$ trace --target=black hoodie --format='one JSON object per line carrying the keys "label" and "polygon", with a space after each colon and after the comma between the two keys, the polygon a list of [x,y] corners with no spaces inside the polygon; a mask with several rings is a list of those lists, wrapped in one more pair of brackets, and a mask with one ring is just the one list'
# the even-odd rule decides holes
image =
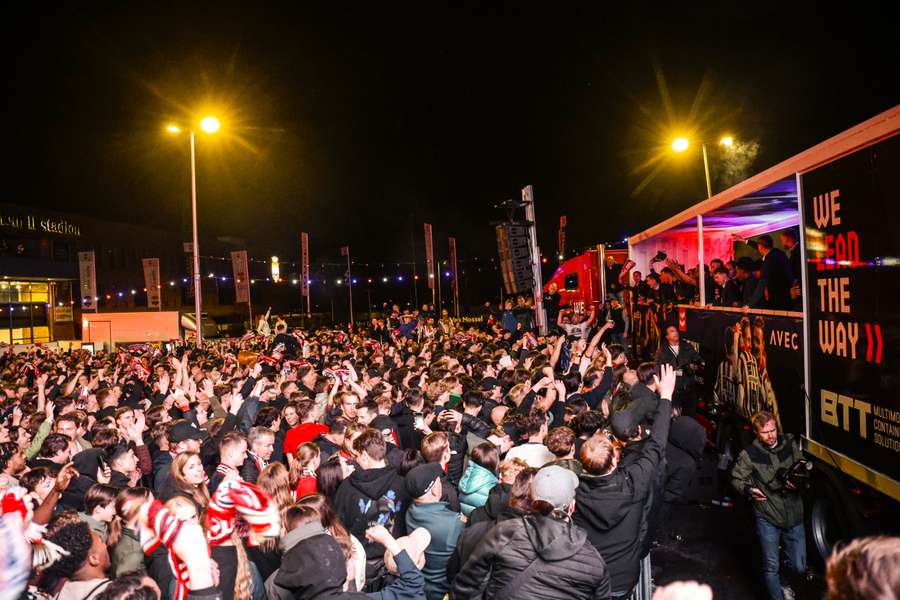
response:
{"label": "black hoodie", "polygon": [[588,541],[585,531],[569,520],[533,515],[499,522],[479,543],[463,566],[453,582],[454,598],[509,598],[507,589],[519,574],[537,559],[538,567],[520,587],[515,596],[516,600],[535,600],[556,597],[591,600],[609,597],[610,581],[604,561],[600,554]]}
{"label": "black hoodie", "polygon": [[[405,487],[405,480],[393,467],[387,466],[380,468],[357,470],[341,483],[335,495],[334,504],[341,521],[352,535],[361,541],[365,540],[365,530],[373,524],[382,524],[396,537],[406,535],[405,516],[410,500]],[[384,555],[384,545],[363,541],[367,557],[373,559]]]}
{"label": "black hoodie", "polygon": [[645,505],[658,478],[658,469],[665,456],[665,447],[670,425],[671,404],[669,400],[659,400],[655,412],[651,417],[653,422],[650,438],[640,443],[640,451],[627,466],[621,466],[608,475],[596,476],[586,473],[581,476],[581,482],[576,491],[576,505],[574,521],[585,529],[590,540],[604,558],[608,567],[613,591],[622,592],[632,589],[637,581],[643,541],[641,535],[646,515]]}

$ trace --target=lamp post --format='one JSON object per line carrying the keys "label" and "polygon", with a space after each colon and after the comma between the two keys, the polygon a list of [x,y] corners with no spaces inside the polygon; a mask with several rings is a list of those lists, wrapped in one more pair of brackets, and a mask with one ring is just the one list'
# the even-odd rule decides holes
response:
{"label": "lamp post", "polygon": [[[702,141],[701,145],[707,191],[707,197],[711,198],[712,194],[707,152],[706,143]],[[688,139],[683,137],[679,137],[672,141],[672,149],[676,152],[684,152],[689,147],[690,143]],[[719,140],[719,144],[729,148],[733,146],[734,141],[732,136],[724,136]]]}
{"label": "lamp post", "polygon": [[[197,209],[196,182],[195,133],[192,127],[189,134],[190,144],[191,183],[192,217],[192,236],[193,270],[195,313],[196,339],[197,347],[202,348],[203,341],[201,312],[202,306],[202,295],[201,288],[202,282],[200,272]],[[214,134],[220,129],[221,125],[218,119],[212,116],[207,116],[199,122],[200,129],[209,134]],[[165,127],[170,134],[181,134],[181,128],[176,125],[172,124]]]}
{"label": "lamp post", "polygon": [[[706,287],[704,245],[703,230],[703,216],[698,214],[697,219],[698,249],[698,261],[700,265],[699,285],[700,305],[703,308],[706,304]],[[701,145],[708,199],[712,197],[711,181],[710,177],[707,152],[706,143],[702,141]],[[676,152],[684,152],[688,148],[690,144],[687,138],[679,137],[672,141],[672,149]],[[719,144],[728,148],[732,147],[734,143],[733,137],[729,135],[725,135],[719,140]]]}

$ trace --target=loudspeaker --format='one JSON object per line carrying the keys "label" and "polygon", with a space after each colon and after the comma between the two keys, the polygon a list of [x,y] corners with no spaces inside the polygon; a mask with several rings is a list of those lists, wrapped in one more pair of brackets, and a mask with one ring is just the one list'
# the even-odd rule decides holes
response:
{"label": "loudspeaker", "polygon": [[513,222],[496,225],[496,231],[498,251],[505,289],[508,294],[515,294],[532,290],[534,286],[534,278],[531,260],[531,243],[528,226]]}

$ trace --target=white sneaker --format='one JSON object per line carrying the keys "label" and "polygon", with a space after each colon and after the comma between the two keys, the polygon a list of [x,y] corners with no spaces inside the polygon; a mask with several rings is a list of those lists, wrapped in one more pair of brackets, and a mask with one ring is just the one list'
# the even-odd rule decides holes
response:
{"label": "white sneaker", "polygon": [[789,586],[782,586],[782,591],[784,600],[796,600],[796,596],[794,590]]}

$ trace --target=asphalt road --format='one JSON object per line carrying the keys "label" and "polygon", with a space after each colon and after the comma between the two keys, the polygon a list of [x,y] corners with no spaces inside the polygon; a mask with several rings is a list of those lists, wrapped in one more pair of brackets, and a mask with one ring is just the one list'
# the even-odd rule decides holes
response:
{"label": "asphalt road", "polygon": [[[740,500],[734,502],[732,509],[713,505],[712,500],[721,498],[723,493],[731,493],[716,468],[715,457],[708,454],[694,480],[690,504],[675,509],[657,538],[659,543],[652,549],[651,558],[654,584],[658,586],[677,580],[695,580],[712,586],[715,600],[754,600],[767,597],[762,583],[760,553],[754,529],[752,509],[749,504]],[[822,598],[824,588],[818,576],[806,589],[798,590],[798,598]],[[681,535],[681,540],[675,539],[674,535]]]}

